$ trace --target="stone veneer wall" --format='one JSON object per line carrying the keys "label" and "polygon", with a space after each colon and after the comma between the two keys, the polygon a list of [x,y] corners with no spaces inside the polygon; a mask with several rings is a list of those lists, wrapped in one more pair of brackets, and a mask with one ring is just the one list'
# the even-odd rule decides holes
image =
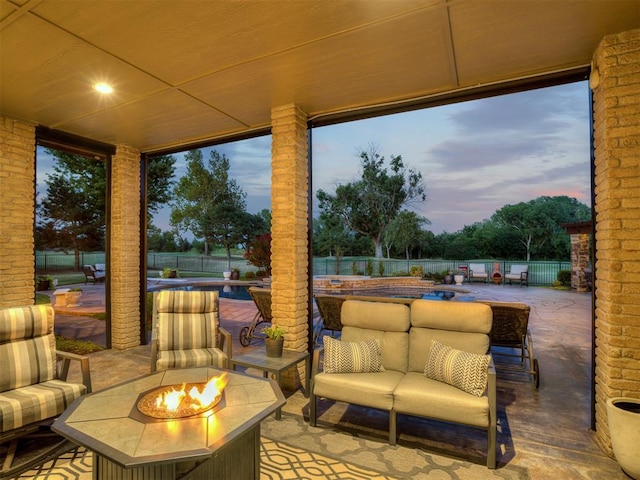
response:
{"label": "stone veneer wall", "polygon": [[9,118],[0,117],[0,307],[34,304],[35,292],[34,222],[35,208],[34,202],[35,174],[35,127]]}
{"label": "stone veneer wall", "polygon": [[578,292],[588,292],[588,286],[586,276],[584,270],[589,267],[590,259],[590,234],[582,233],[578,233],[570,235],[571,247],[571,266],[572,270],[571,281],[571,290]]}
{"label": "stone veneer wall", "polygon": [[[308,242],[308,152],[307,115],[295,105],[272,108],[272,232],[271,255],[272,277],[272,312],[275,323],[285,329],[285,350],[306,351],[308,339],[308,294],[307,290]],[[292,379],[285,376],[285,385],[290,384]]]}
{"label": "stone veneer wall", "polygon": [[111,177],[111,219],[109,235],[110,241],[110,262],[108,272],[111,290],[111,321],[112,349],[127,349],[140,344],[140,254],[140,152],[134,148],[124,145],[117,145],[115,154],[112,158]]}
{"label": "stone veneer wall", "polygon": [[594,55],[594,65],[599,73],[599,84],[594,70],[592,74],[595,154],[595,197],[597,254],[596,263],[597,274],[596,289],[596,438],[607,451],[611,452],[605,401],[610,397],[625,396],[640,398],[640,29],[604,37]]}

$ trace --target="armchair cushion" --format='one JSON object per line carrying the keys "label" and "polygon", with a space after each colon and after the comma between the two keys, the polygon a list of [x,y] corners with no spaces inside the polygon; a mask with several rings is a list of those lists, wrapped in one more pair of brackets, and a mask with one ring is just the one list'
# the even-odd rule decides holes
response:
{"label": "armchair cushion", "polygon": [[86,393],[87,389],[84,385],[66,382],[55,379],[48,381],[4,392],[0,396],[0,432],[5,432],[61,414],[75,399]]}
{"label": "armchair cushion", "polygon": [[430,352],[424,372],[425,377],[447,383],[475,396],[482,396],[487,385],[490,356],[475,354],[452,348],[432,339]]}
{"label": "armchair cushion", "polygon": [[382,364],[381,349],[379,340],[375,339],[358,342],[346,342],[334,339],[329,336],[324,336],[323,340],[325,348],[324,367],[324,372],[328,374],[343,373],[363,373],[380,372],[384,371]]}
{"label": "armchair cushion", "polygon": [[54,379],[56,374],[55,347],[55,338],[53,332],[53,322],[54,312],[51,306],[43,305],[6,309],[0,310],[0,363],[3,371],[0,377],[0,392],[11,390],[48,381]]}

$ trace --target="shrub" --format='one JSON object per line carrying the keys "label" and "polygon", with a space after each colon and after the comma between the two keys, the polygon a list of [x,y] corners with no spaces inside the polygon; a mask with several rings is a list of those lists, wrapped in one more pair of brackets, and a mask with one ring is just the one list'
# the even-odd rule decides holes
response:
{"label": "shrub", "polygon": [[570,286],[571,284],[571,271],[569,270],[559,270],[557,274],[557,280],[564,286]]}
{"label": "shrub", "polygon": [[357,275],[358,274],[357,265],[355,261],[352,261],[351,268],[353,275]]}
{"label": "shrub", "polygon": [[247,280],[256,278],[256,276],[255,272],[251,271],[247,271],[244,276],[245,276],[245,280],[246,278]]}
{"label": "shrub", "polygon": [[368,276],[372,276],[373,274],[373,261],[370,259],[367,260],[366,269],[366,273]]}
{"label": "shrub", "polygon": [[410,267],[409,275],[411,276],[418,277],[422,277],[423,275],[423,267],[421,266],[414,265]]}
{"label": "shrub", "polygon": [[261,279],[269,276],[265,270],[258,270],[255,275],[256,275],[257,278]]}
{"label": "shrub", "polygon": [[384,276],[384,265],[382,261],[381,261],[379,262],[378,263],[378,274],[380,277]]}

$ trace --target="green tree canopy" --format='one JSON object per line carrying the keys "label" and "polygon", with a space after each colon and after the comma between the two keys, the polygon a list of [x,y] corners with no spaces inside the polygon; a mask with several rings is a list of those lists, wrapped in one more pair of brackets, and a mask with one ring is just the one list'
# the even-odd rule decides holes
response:
{"label": "green tree canopy", "polygon": [[389,224],[384,234],[384,242],[387,247],[387,256],[389,259],[389,254],[392,245],[399,250],[404,252],[406,260],[410,259],[412,249],[419,246],[424,237],[424,226],[431,223],[427,218],[418,215],[414,212],[405,210],[400,212]]}
{"label": "green tree canopy", "polygon": [[570,239],[560,224],[591,220],[591,211],[587,206],[568,196],[542,196],[528,202],[523,202],[513,205],[505,205],[492,216],[492,220],[498,226],[510,231],[515,237],[521,246],[521,251],[526,257],[527,261],[531,260],[532,256],[538,260],[567,258],[570,254]]}
{"label": "green tree canopy", "polygon": [[370,239],[374,244],[376,257],[382,258],[382,242],[385,229],[401,210],[416,200],[425,200],[425,189],[420,172],[405,168],[401,156],[392,156],[389,163],[390,173],[385,166],[385,159],[378,151],[377,147],[370,145],[368,150],[361,150],[359,154],[362,170],[361,179],[344,185],[339,185],[333,195],[321,189],[316,193],[321,211],[330,215],[339,215],[350,229]]}
{"label": "green tree canopy", "polygon": [[170,222],[175,228],[189,231],[197,238],[203,238],[205,242],[205,255],[209,255],[209,245],[212,241],[225,247],[229,267],[231,256],[231,248],[245,241],[246,211],[245,194],[233,178],[229,178],[229,159],[215,150],[210,151],[210,157],[206,165],[201,150],[191,150],[184,156],[187,163],[187,172],[175,185]]}

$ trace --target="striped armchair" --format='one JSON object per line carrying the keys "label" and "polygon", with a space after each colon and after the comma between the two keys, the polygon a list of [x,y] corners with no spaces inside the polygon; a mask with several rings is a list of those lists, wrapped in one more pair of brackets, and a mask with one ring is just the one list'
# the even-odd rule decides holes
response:
{"label": "striped armchair", "polygon": [[[10,442],[9,452],[15,452],[18,438],[35,431],[43,424],[62,413],[73,401],[82,395],[91,391],[91,381],[88,357],[81,356],[65,352],[56,352],[53,328],[54,324],[54,309],[49,305],[36,305],[21,307],[0,309],[0,443]],[[79,360],[84,384],[70,383],[66,381],[70,360]],[[5,473],[11,467],[10,462],[6,462],[1,472]]]}
{"label": "striped armchair", "polygon": [[228,360],[231,356],[231,334],[219,326],[219,312],[218,291],[176,291],[166,290],[154,293],[153,320],[151,350],[151,371],[199,366],[213,366],[219,368],[227,368]]}

